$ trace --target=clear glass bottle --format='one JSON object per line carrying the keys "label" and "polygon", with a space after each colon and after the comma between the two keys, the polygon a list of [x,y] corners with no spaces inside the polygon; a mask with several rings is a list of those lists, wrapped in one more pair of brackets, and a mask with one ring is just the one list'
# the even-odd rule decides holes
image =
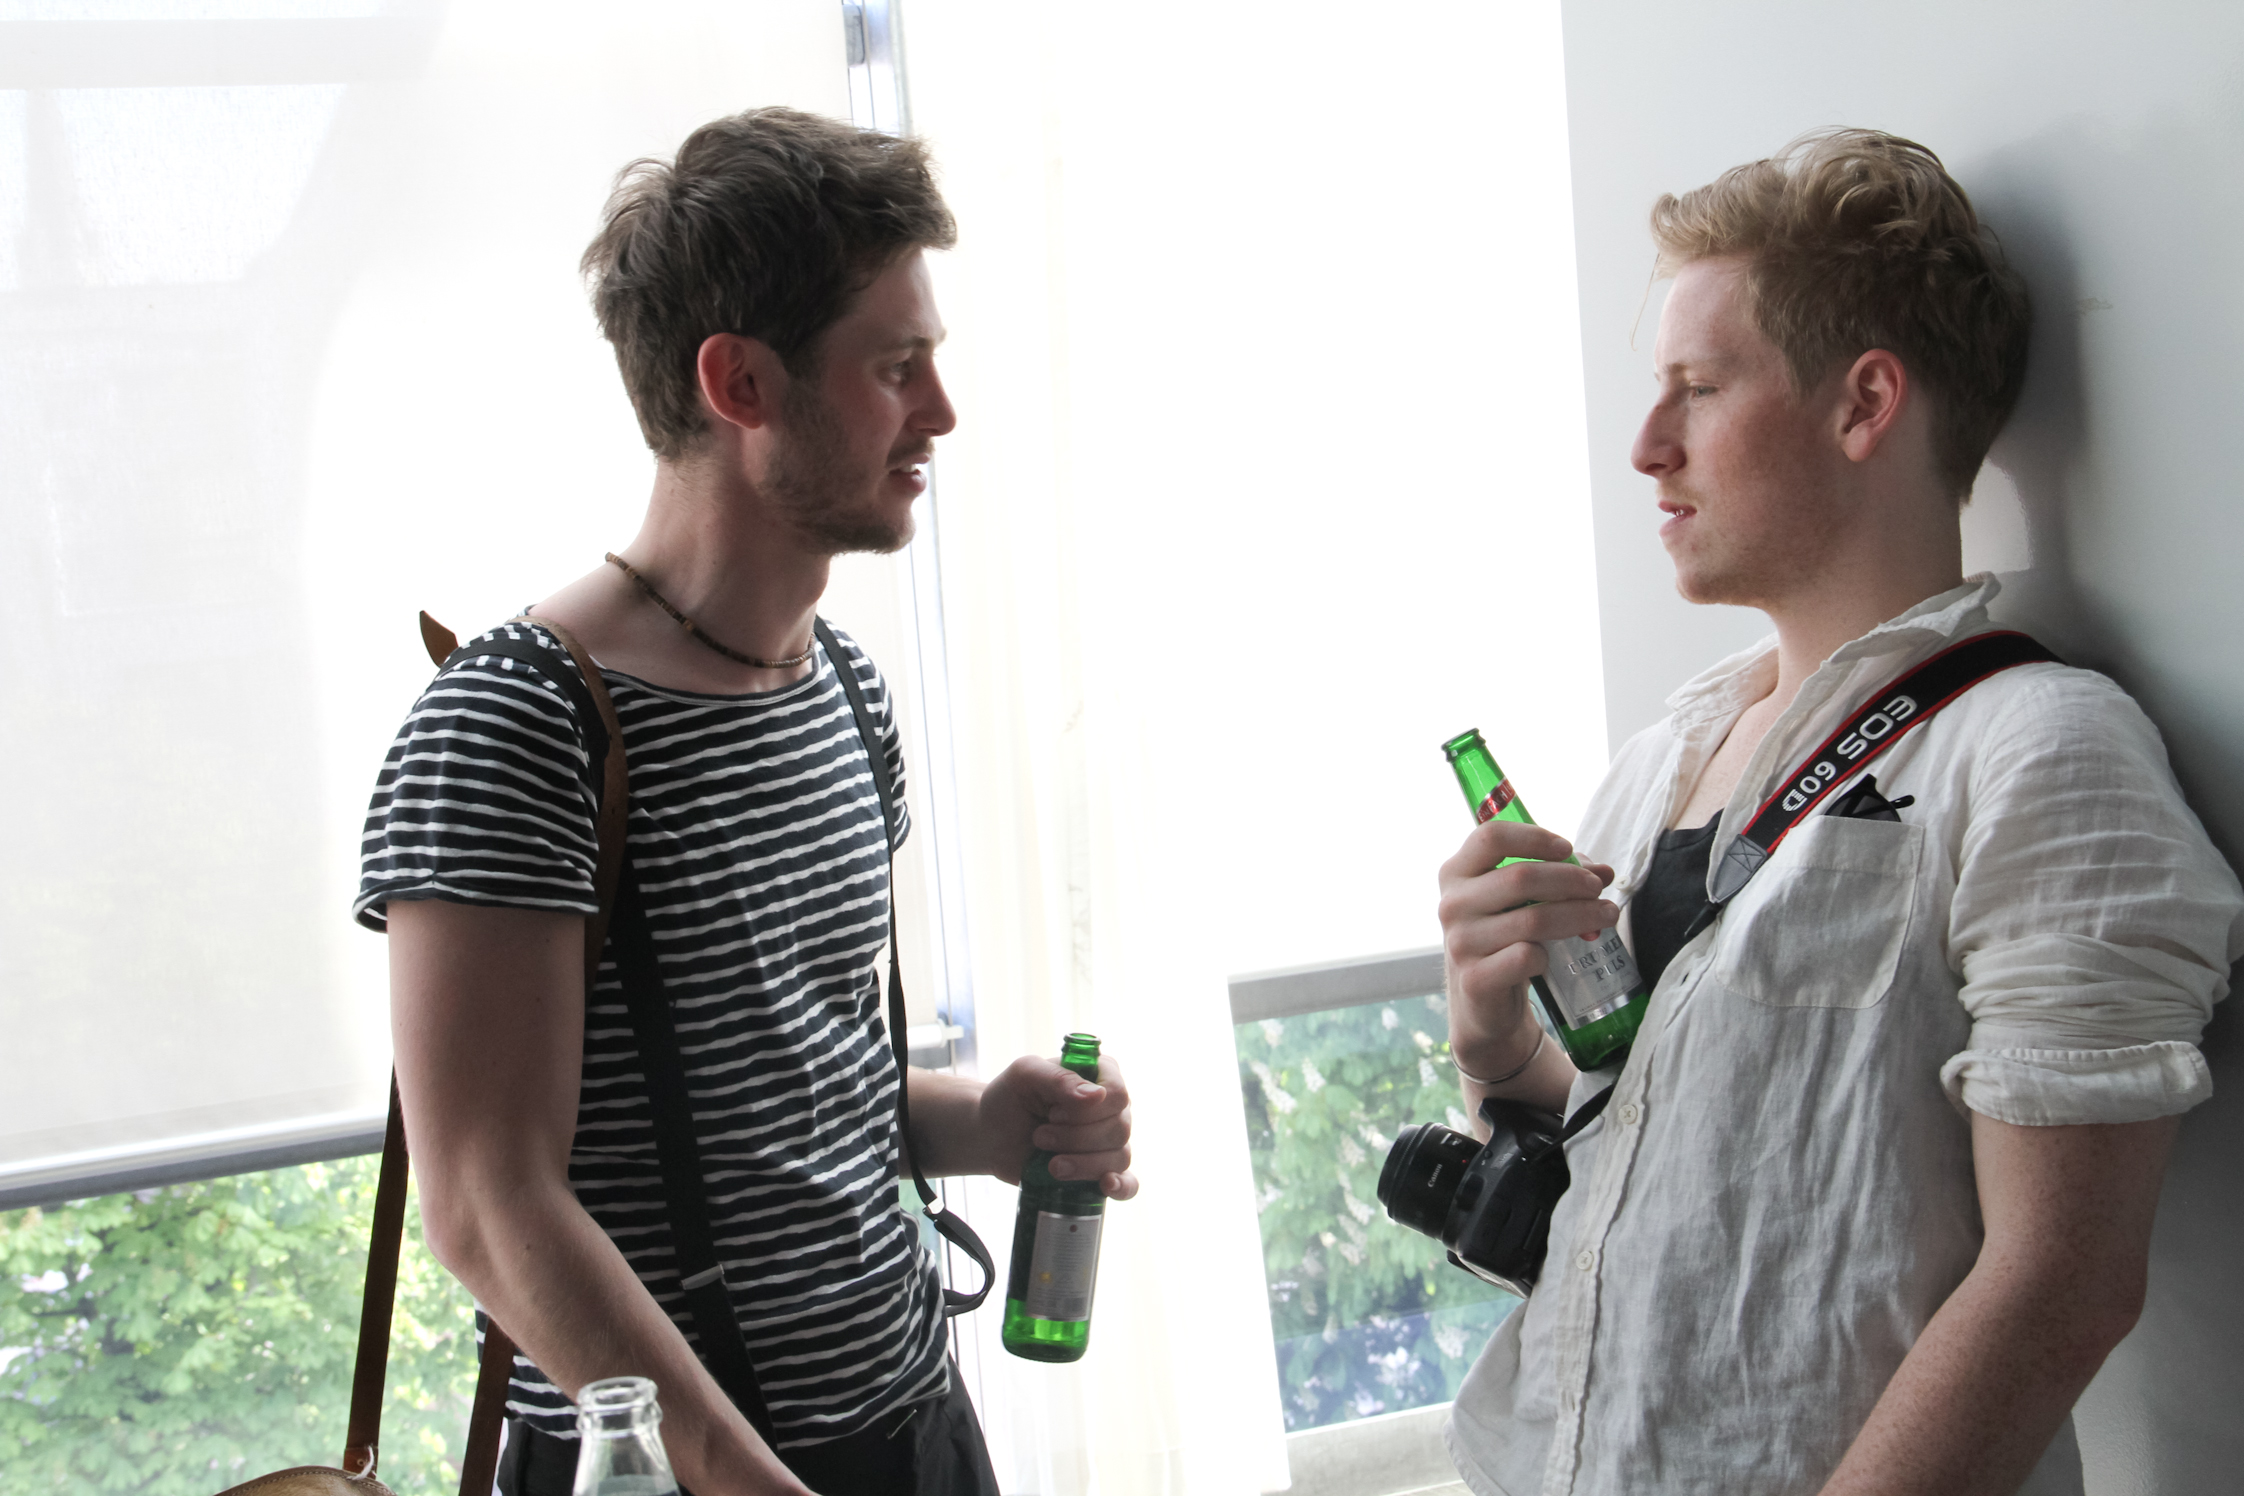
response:
{"label": "clear glass bottle", "polygon": [[[1048,1172],[1052,1154],[1037,1149],[1024,1164],[1001,1335],[1005,1349],[1018,1356],[1050,1363],[1080,1360],[1086,1349],[1105,1204],[1098,1180],[1057,1180]],[[1099,1039],[1089,1034],[1076,1033],[1065,1036],[1060,1063],[1086,1080],[1097,1082]]]}
{"label": "clear glass bottle", "polygon": [[571,1496],[677,1496],[679,1489],[659,1432],[661,1412],[656,1400],[657,1385],[647,1378],[626,1376],[602,1379],[585,1385],[577,1399],[580,1452]]}
{"label": "clear glass bottle", "polygon": [[[1589,1070],[1623,1061],[1642,1022],[1650,994],[1617,930],[1604,930],[1593,940],[1570,937],[1544,942],[1550,963],[1548,976],[1533,979],[1532,987],[1550,1028],[1579,1069]],[[1532,818],[1475,728],[1442,744],[1475,820],[1502,819],[1533,826]],[[1500,866],[1531,859],[1511,858]]]}

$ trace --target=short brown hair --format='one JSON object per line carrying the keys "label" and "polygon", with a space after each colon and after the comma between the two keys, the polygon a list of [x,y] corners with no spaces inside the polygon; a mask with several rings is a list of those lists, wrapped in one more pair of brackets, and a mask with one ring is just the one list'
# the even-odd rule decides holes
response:
{"label": "short brown hair", "polygon": [[611,344],[647,443],[662,458],[686,456],[707,432],[695,368],[699,346],[711,335],[731,332],[769,345],[792,372],[805,372],[814,360],[816,340],[883,269],[914,249],[945,249],[955,242],[955,223],[935,184],[923,144],[777,106],[720,119],[693,131],[670,164],[645,158],[625,166],[606,205],[602,227],[581,260],[601,329]]}
{"label": "short brown hair", "polygon": [[1934,457],[1941,477],[1962,498],[2016,402],[2024,378],[2031,314],[2027,288],[1938,156],[1918,143],[1875,131],[1842,129],[1804,135],[1774,157],[1733,168],[1705,187],[1659,198],[1650,215],[1662,275],[1701,258],[1738,256],[1748,261],[1745,282],[1755,324],[1785,355],[1794,384],[1803,393],[1871,348],[1890,350],[1932,395]]}

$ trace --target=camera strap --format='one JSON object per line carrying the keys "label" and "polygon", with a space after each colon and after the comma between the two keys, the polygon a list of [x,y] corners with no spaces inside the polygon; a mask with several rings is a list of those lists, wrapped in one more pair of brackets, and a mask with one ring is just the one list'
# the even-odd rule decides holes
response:
{"label": "camera strap", "polygon": [[1710,909],[1693,926],[1693,933],[1720,907],[1746,886],[1794,827],[1824,804],[1827,794],[1973,686],[2002,671],[2026,664],[2059,661],[2057,656],[2023,632],[2003,630],[1976,635],[1944,649],[1880,688],[1782,781],[1723,852],[1710,880]]}
{"label": "camera strap", "polygon": [[1585,1102],[1567,1119],[1555,1142],[1561,1147],[1579,1133],[1604,1110],[1612,1095],[1614,1087],[1609,1086]]}

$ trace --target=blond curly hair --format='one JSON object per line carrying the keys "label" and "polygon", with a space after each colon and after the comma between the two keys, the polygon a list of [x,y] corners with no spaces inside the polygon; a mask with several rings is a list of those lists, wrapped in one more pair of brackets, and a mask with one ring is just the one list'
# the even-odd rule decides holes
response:
{"label": "blond curly hair", "polygon": [[1802,136],[1773,157],[1732,168],[1705,187],[1660,197],[1650,213],[1660,275],[1702,258],[1743,258],[1748,303],[1758,329],[1785,355],[1793,383],[1803,394],[1874,347],[1891,351],[1932,398],[1934,458],[1942,481],[1963,499],[2016,402],[2024,377],[2031,319],[2028,289],[1935,153],[1912,141],[1872,130],[1834,129]]}

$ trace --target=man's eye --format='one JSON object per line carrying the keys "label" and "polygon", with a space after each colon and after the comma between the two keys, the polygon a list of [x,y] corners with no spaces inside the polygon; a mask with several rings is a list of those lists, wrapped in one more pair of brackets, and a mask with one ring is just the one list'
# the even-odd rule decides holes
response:
{"label": "man's eye", "polygon": [[1695,384],[1686,387],[1688,396],[1694,399],[1703,398],[1711,395],[1715,392],[1713,385]]}

